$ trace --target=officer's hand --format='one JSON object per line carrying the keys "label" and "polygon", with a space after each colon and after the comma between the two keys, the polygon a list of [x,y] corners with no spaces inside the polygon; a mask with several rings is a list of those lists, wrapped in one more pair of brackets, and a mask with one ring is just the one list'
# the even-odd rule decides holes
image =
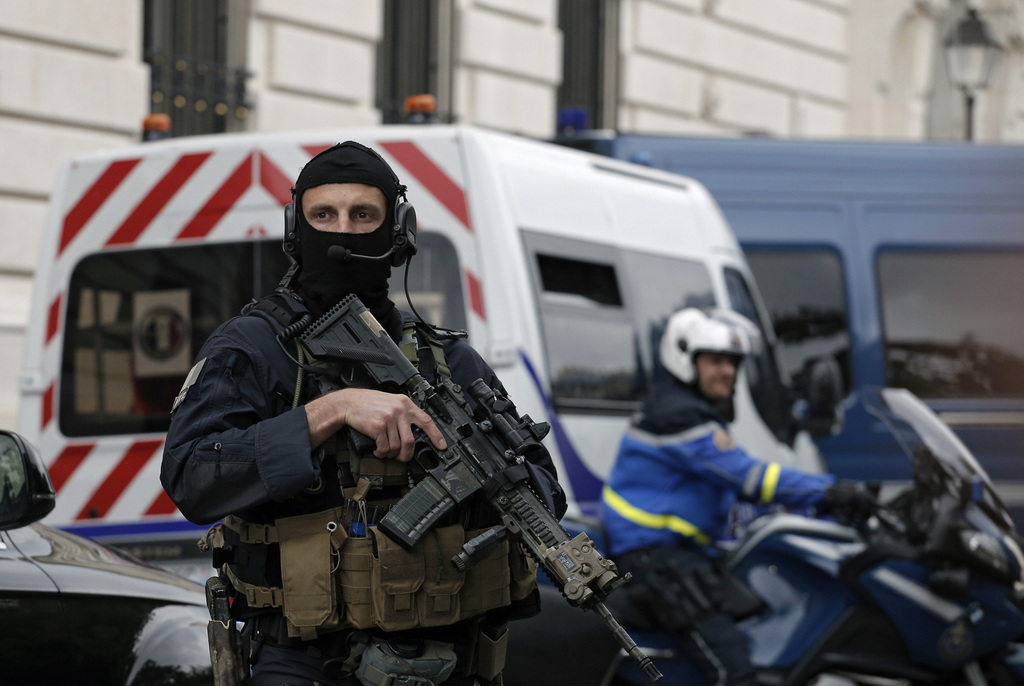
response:
{"label": "officer's hand", "polygon": [[864,482],[849,480],[838,480],[829,487],[821,504],[821,508],[824,512],[835,515],[842,519],[848,519],[853,522],[862,522],[871,516],[877,506],[877,497]]}
{"label": "officer's hand", "polygon": [[306,406],[310,427],[311,443],[316,447],[329,435],[347,425],[374,440],[376,444],[375,456],[410,461],[414,455],[415,437],[412,431],[413,424],[423,430],[436,448],[444,450],[447,446],[443,436],[428,414],[415,405],[407,396],[368,389],[347,388],[326,395],[313,401]]}

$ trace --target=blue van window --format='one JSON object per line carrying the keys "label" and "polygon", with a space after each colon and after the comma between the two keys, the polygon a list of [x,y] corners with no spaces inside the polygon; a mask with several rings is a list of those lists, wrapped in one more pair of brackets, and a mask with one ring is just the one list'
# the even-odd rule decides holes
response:
{"label": "blue van window", "polygon": [[778,341],[780,362],[795,387],[805,387],[812,364],[823,356],[831,356],[840,364],[844,388],[851,388],[849,321],[842,264],[838,253],[828,249],[784,250],[767,248],[745,247],[744,251],[753,275],[767,306]]}
{"label": "blue van window", "polygon": [[877,259],[879,287],[884,334],[886,381],[887,385],[907,388],[921,398],[1024,398],[1024,312],[1021,296],[1024,291],[1024,252],[1010,250],[990,251],[934,251],[889,249],[880,252]]}

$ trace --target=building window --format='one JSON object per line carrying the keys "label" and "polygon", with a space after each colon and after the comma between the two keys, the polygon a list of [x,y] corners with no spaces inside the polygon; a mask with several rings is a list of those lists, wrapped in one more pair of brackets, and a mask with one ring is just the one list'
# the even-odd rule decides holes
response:
{"label": "building window", "polygon": [[378,49],[377,68],[377,107],[381,110],[383,123],[401,123],[406,121],[405,100],[411,95],[429,94],[435,96],[437,111],[432,119],[444,122],[454,121],[451,112],[451,50],[452,0],[425,2],[421,0],[384,0],[383,33]]}
{"label": "building window", "polygon": [[618,19],[619,0],[560,0],[558,23],[563,36],[563,78],[557,94],[558,110],[558,132],[564,134],[584,129],[615,128]]}
{"label": "building window", "polygon": [[151,112],[168,114],[171,120],[171,136],[217,133],[242,130],[249,109],[246,97],[245,42],[247,5],[239,0],[144,0],[144,59],[151,67]]}

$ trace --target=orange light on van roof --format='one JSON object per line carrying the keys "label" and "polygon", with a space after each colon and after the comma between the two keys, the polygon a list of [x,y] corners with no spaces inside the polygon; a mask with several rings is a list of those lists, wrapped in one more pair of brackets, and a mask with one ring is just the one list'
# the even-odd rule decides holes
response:
{"label": "orange light on van roof", "polygon": [[164,113],[154,113],[145,117],[143,121],[143,132],[165,132],[170,130],[171,126],[171,120],[168,114]]}
{"label": "orange light on van roof", "polygon": [[430,113],[436,112],[436,100],[434,95],[430,94],[419,94],[410,96],[405,99],[405,109],[407,114]]}

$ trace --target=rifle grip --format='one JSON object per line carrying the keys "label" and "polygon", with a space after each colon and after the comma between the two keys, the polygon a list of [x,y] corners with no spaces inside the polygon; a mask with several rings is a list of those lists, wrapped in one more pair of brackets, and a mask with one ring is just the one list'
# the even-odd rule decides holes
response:
{"label": "rifle grip", "polygon": [[348,431],[349,437],[349,441],[353,450],[357,454],[361,454],[376,451],[376,441],[353,428],[349,427]]}

